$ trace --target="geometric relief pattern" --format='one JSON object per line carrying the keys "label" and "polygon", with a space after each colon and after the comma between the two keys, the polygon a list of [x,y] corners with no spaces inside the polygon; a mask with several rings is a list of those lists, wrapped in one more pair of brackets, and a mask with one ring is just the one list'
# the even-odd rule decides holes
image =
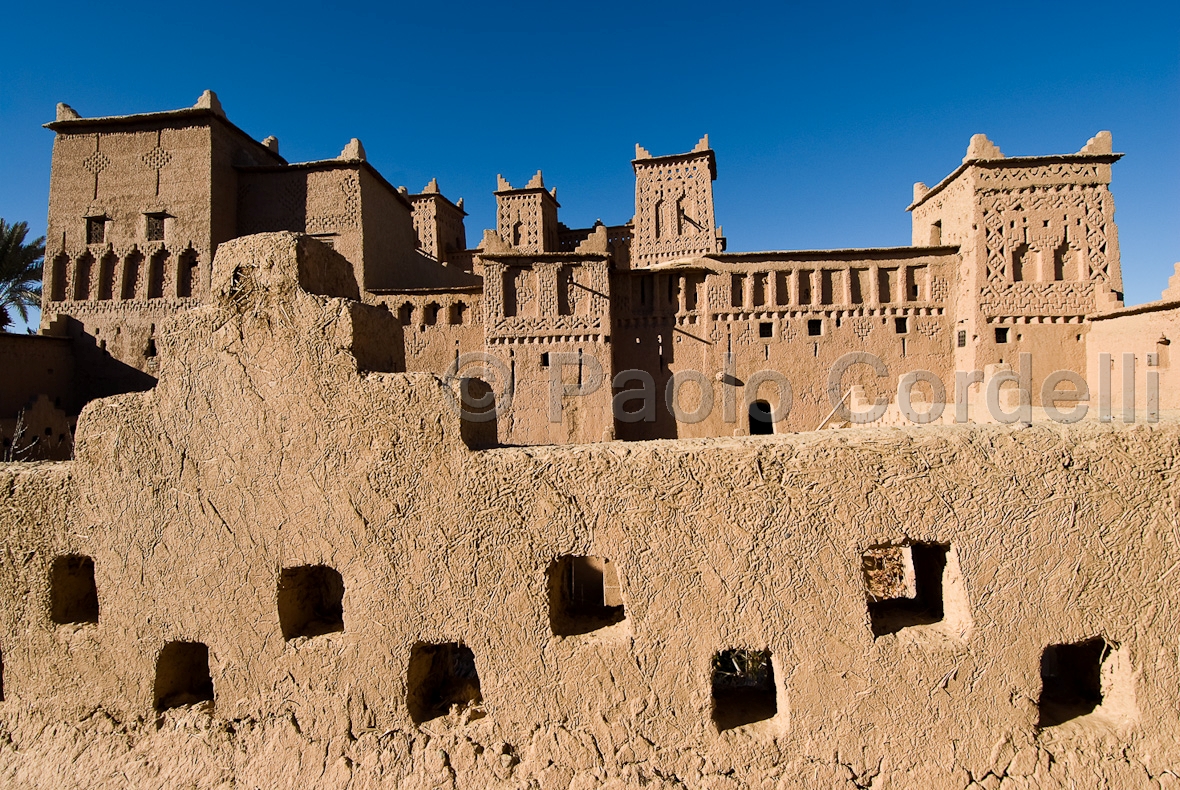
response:
{"label": "geometric relief pattern", "polygon": [[916,322],[916,328],[918,332],[932,339],[941,332],[941,323],[935,320],[930,319]]}
{"label": "geometric relief pattern", "polygon": [[989,284],[980,289],[980,309],[986,314],[1025,315],[1075,315],[1092,312],[1094,305],[1094,285],[1088,282],[1018,282],[1014,283]]}
{"label": "geometric relief pattern", "polygon": [[861,316],[853,319],[852,326],[854,333],[863,340],[871,333],[873,326],[873,321],[869,318]]}
{"label": "geometric relief pattern", "polygon": [[82,161],[82,166],[88,171],[95,175],[97,175],[108,167],[111,163],[109,158],[99,151],[94,151]]}
{"label": "geometric relief pattern", "polygon": [[931,285],[931,297],[932,301],[943,302],[948,298],[949,292],[949,285],[946,279],[938,277],[933,277]]}
{"label": "geometric relief pattern", "polygon": [[421,334],[416,331],[408,331],[405,337],[405,348],[412,355],[416,356],[422,353],[426,347],[426,343]]}
{"label": "geometric relief pattern", "polygon": [[305,223],[307,233],[322,233],[348,229],[360,228],[360,196],[359,181],[356,175],[349,173],[342,178],[339,188],[343,195],[343,211],[339,213],[333,212],[318,215],[308,216]]}
{"label": "geometric relief pattern", "polygon": [[167,151],[157,146],[142,156],[142,162],[150,169],[159,171],[171,162],[171,154]]}

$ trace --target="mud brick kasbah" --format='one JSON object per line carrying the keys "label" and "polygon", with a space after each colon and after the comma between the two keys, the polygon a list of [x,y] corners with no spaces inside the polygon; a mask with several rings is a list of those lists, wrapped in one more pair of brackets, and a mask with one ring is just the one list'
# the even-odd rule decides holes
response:
{"label": "mud brick kasbah", "polygon": [[719,164],[706,136],[686,153],[656,155],[636,145],[634,214],[624,223],[568,228],[540,171],[520,187],[496,178],[496,227],[469,243],[463,206],[433,180],[417,193],[389,184],[353,138],[334,159],[287,163],[272,136],[258,142],[230,122],[212,91],[187,109],[89,118],[60,103],[55,116],[42,322],[37,335],[0,334],[0,662],[0,786],[19,788],[912,788],[1180,787],[1180,524],[1177,519],[1180,385],[1168,348],[1180,331],[1180,272],[1156,302],[1126,308],[1110,179],[1120,155],[1102,131],[1074,153],[1008,157],[982,133],[971,138],[961,165],[935,186],[914,184],[911,247],[732,253],[715,218],[712,186]]}

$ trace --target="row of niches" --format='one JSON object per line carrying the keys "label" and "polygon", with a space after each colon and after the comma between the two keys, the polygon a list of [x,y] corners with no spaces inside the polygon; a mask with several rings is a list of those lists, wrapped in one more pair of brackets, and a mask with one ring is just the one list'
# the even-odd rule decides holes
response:
{"label": "row of niches", "polygon": [[436,302],[432,302],[419,306],[407,301],[397,308],[398,319],[402,326],[411,326],[428,327],[442,325],[460,326],[471,322],[477,316],[472,311],[472,306],[462,301],[456,301],[444,306]]}
{"label": "row of niches", "polygon": [[933,293],[929,266],[889,267],[830,269],[800,269],[730,275],[730,307],[752,309],[767,306],[782,306],[883,304],[928,301],[942,301],[947,297],[945,292]]}
{"label": "row of niches", "polygon": [[[966,641],[971,625],[964,583],[952,545],[908,541],[869,547],[861,553],[861,569],[872,638],[908,635],[918,643]],[[1133,675],[1126,649],[1100,635],[1079,641],[1045,646],[1040,661],[1039,727],[1114,727],[1135,719]],[[603,639],[626,638],[630,633],[622,586],[614,564],[605,557],[566,555],[553,560],[547,571],[550,627],[555,638],[574,638],[588,644]],[[407,670],[407,711],[416,725],[444,717],[450,723],[464,723],[484,716],[477,657],[465,643],[416,643],[411,649]],[[721,731],[776,721],[786,707],[780,660],[767,649],[736,646],[713,653],[710,668],[713,724]],[[277,611],[282,637],[295,645],[345,630],[344,581],[340,573],[325,564],[282,568],[278,579]],[[157,655],[154,694],[155,710],[198,704],[212,709],[215,682],[210,673],[208,647],[201,642],[168,642]],[[93,558],[78,555],[57,556],[51,566],[49,617],[58,626],[78,628],[99,623],[100,610]],[[3,700],[3,665],[0,661],[0,696]]]}
{"label": "row of niches", "polygon": [[166,249],[159,249],[148,256],[136,250],[122,257],[109,249],[97,259],[90,250],[73,259],[65,253],[55,256],[50,264],[48,283],[50,299],[54,301],[120,301],[192,297],[197,283],[198,257],[192,249],[175,256]]}

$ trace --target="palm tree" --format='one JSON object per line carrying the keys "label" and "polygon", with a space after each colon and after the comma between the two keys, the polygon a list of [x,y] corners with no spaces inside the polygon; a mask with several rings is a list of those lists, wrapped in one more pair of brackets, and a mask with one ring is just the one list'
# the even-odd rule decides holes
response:
{"label": "palm tree", "polygon": [[41,303],[45,237],[40,237],[26,244],[24,240],[28,232],[28,223],[20,222],[9,225],[0,217],[0,331],[6,331],[14,323],[11,313],[14,309],[23,321],[28,322],[28,311],[30,307],[39,308]]}

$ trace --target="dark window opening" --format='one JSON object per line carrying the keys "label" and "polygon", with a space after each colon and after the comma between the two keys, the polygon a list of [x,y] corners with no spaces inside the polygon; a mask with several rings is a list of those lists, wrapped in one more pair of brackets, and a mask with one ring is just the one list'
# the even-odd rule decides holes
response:
{"label": "dark window opening", "polygon": [[712,697],[713,719],[719,731],[724,731],[773,718],[777,712],[777,697],[770,651],[758,651],[734,649],[720,652],[712,659]]}
{"label": "dark window opening", "polygon": [[460,419],[460,428],[461,438],[469,449],[478,450],[496,447],[498,443],[498,430],[495,394],[491,386],[484,380],[477,378],[462,378],[459,383],[461,404]]}
{"label": "dark window opening", "polygon": [[55,257],[52,263],[51,269],[52,277],[51,300],[56,301],[63,301],[66,297],[66,283],[68,260],[68,256],[62,254]]}
{"label": "dark window opening", "polygon": [[808,319],[807,326],[808,335],[813,337],[822,335],[823,325],[822,319]]}
{"label": "dark window opening", "polygon": [[98,293],[97,298],[100,300],[109,300],[113,299],[115,287],[115,282],[118,260],[113,254],[108,254],[103,256],[99,263],[99,274]]}
{"label": "dark window opening", "polygon": [[154,704],[157,711],[214,700],[213,682],[209,670],[208,649],[205,644],[197,642],[170,642],[163,647],[157,660],[154,693]]}
{"label": "dark window opening", "polygon": [[751,403],[749,407],[749,429],[750,435],[770,435],[774,434],[773,425],[773,413],[770,404],[766,401],[758,400]]}
{"label": "dark window opening", "polygon": [[141,254],[133,252],[126,257],[124,261],[123,275],[120,292],[120,297],[125,300],[135,299],[139,285],[140,271],[143,258]]}
{"label": "dark window opening", "polygon": [[180,298],[188,298],[193,296],[193,290],[197,272],[198,262],[194,255],[186,255],[181,257],[177,271],[177,296]]}
{"label": "dark window opening", "polygon": [[56,624],[98,623],[99,607],[94,574],[94,561],[91,557],[76,555],[55,557],[51,571],[51,619]]}
{"label": "dark window opening", "polygon": [[424,307],[423,320],[424,324],[430,326],[437,324],[438,316],[441,306],[435,303],[430,303]]}
{"label": "dark window opening", "polygon": [[81,257],[77,261],[75,265],[75,275],[73,299],[78,301],[90,299],[91,282],[91,278],[94,261],[94,257],[87,252]]}
{"label": "dark window opening", "polygon": [[906,334],[908,331],[908,318],[904,317],[895,318],[895,332],[898,334]]}
{"label": "dark window opening", "polygon": [[550,565],[548,572],[551,626],[554,634],[560,636],[584,634],[621,622],[626,618],[617,572],[614,565],[608,558],[589,556],[562,556]]}
{"label": "dark window opening", "polygon": [[540,364],[542,368],[548,368],[550,364],[549,359],[549,352],[542,352],[540,356]]}
{"label": "dark window opening", "polygon": [[106,217],[88,217],[86,220],[86,244],[102,244],[105,240],[105,231]]}
{"label": "dark window opening", "polygon": [[398,314],[400,323],[404,326],[408,326],[412,323],[414,306],[410,303],[404,303],[399,309]]}
{"label": "dark window opening", "polygon": [[1102,703],[1101,672],[1102,664],[1115,647],[1099,637],[1078,643],[1046,646],[1041,658],[1040,669],[1042,689],[1039,701],[1039,727],[1054,726],[1092,712]]}
{"label": "dark window opening", "polygon": [[344,630],[342,599],[344,592],[344,584],[341,574],[329,566],[315,565],[281,569],[277,598],[280,625],[284,640],[290,640],[299,637],[312,637]]}
{"label": "dark window opening", "polygon": [[773,338],[773,322],[760,322],[759,327],[759,334],[760,338]]}
{"label": "dark window opening", "polygon": [[895,633],[903,628],[940,622],[944,617],[943,592],[943,577],[950,545],[915,543],[906,545],[893,545],[870,547],[862,556],[862,567],[872,631],[874,637]]}
{"label": "dark window opening", "polygon": [[1004,344],[1008,343],[1009,335],[1009,329],[1005,327],[1000,327],[995,329],[995,342],[998,344]]}
{"label": "dark window opening", "polygon": [[463,325],[464,313],[466,309],[466,305],[460,302],[458,303],[453,303],[449,309],[448,322],[452,325]]}
{"label": "dark window opening", "polygon": [[144,358],[154,358],[157,354],[156,344],[154,338],[149,338],[144,351]]}
{"label": "dark window opening", "polygon": [[163,241],[165,237],[165,214],[146,214],[146,237],[148,241]]}
{"label": "dark window opening", "polygon": [[959,330],[957,338],[957,345],[960,349],[966,347],[967,343],[967,332],[964,330]]}
{"label": "dark window opening", "polygon": [[407,687],[408,691],[407,706],[412,722],[419,724],[447,715],[469,713],[468,721],[483,717],[481,690],[473,652],[467,646],[457,643],[428,644],[418,643],[412,647],[408,669]]}
{"label": "dark window opening", "polygon": [[168,255],[166,251],[162,251],[152,256],[149,263],[147,297],[149,299],[156,299],[163,298],[164,294],[164,285],[166,262]]}

